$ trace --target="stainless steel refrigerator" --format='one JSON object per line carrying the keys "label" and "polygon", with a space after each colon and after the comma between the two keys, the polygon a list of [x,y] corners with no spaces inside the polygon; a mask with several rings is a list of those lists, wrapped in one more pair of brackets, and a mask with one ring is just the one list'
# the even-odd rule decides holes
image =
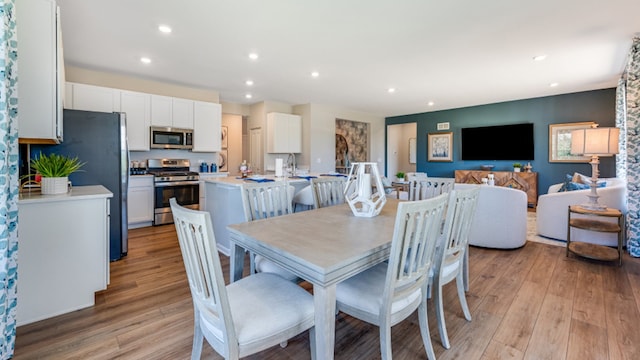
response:
{"label": "stainless steel refrigerator", "polygon": [[69,110],[65,109],[63,113],[63,142],[58,145],[40,145],[31,147],[31,157],[38,156],[41,150],[44,154],[56,153],[76,157],[86,163],[79,172],[75,172],[69,176],[72,186],[91,185],[103,185],[114,194],[110,202],[110,261],[118,260],[127,254],[128,246],[127,215],[127,199],[129,168],[129,155],[127,143],[126,124],[126,117],[124,113],[109,113]]}

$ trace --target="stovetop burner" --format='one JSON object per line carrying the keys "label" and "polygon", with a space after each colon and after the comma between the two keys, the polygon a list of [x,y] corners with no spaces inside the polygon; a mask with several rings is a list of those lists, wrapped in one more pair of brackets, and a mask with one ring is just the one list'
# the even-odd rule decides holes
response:
{"label": "stovetop burner", "polygon": [[188,159],[148,159],[148,168],[147,173],[155,175],[155,182],[188,181],[197,181],[199,178],[199,173],[189,170],[190,163]]}

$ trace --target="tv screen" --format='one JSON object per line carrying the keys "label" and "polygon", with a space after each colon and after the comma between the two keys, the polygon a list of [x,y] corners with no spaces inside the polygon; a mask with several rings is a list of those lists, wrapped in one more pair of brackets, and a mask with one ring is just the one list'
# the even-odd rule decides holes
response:
{"label": "tv screen", "polygon": [[483,127],[465,128],[461,128],[462,160],[534,160],[534,136],[532,123],[524,123],[522,124],[515,124]]}

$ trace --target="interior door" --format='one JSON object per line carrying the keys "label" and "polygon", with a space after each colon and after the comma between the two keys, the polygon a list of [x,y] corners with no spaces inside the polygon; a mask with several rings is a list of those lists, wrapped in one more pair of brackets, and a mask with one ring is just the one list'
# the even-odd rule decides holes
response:
{"label": "interior door", "polygon": [[251,165],[254,174],[263,174],[263,155],[262,132],[262,128],[254,128],[250,130],[250,157],[249,162]]}

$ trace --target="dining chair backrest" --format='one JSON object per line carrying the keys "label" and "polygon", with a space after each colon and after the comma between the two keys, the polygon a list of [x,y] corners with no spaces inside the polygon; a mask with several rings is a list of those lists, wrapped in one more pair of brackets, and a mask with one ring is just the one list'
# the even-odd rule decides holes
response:
{"label": "dining chair backrest", "polygon": [[316,209],[318,208],[342,204],[345,202],[345,198],[344,191],[346,183],[346,178],[342,177],[321,177],[311,179],[311,185],[313,190],[314,206]]}
{"label": "dining chair backrest", "polygon": [[410,199],[414,201],[417,200],[422,200],[434,197],[442,194],[449,193],[453,190],[455,182],[454,178],[429,177],[425,179],[416,180],[415,183],[410,183]]}
{"label": "dining chair backrest", "polygon": [[430,270],[433,264],[435,251],[440,234],[442,222],[449,198],[446,194],[430,199],[413,202],[399,202],[397,211],[387,272],[385,291],[383,297],[383,311],[390,315],[392,304],[421,289],[423,301],[426,301],[426,293]]}
{"label": "dining chair backrest", "polygon": [[472,189],[451,191],[450,195],[451,197],[447,211],[443,234],[442,245],[438,249],[442,256],[437,257],[437,266],[441,268],[457,260],[461,260],[464,255],[467,248],[469,233],[475,212],[480,189],[476,187]]}
{"label": "dining chair backrest", "polygon": [[181,251],[194,304],[194,317],[197,322],[201,321],[200,316],[204,314],[208,322],[223,333],[223,341],[218,344],[211,344],[216,350],[222,353],[229,353],[222,348],[231,344],[237,344],[236,333],[227,296],[226,288],[209,213],[188,209],[178,205],[175,198],[171,198],[170,204]]}
{"label": "dining chair backrest", "polygon": [[245,214],[245,220],[250,221],[284,215],[292,213],[292,197],[290,187],[285,181],[276,181],[271,182],[248,184],[242,184],[241,188],[243,207]]}

